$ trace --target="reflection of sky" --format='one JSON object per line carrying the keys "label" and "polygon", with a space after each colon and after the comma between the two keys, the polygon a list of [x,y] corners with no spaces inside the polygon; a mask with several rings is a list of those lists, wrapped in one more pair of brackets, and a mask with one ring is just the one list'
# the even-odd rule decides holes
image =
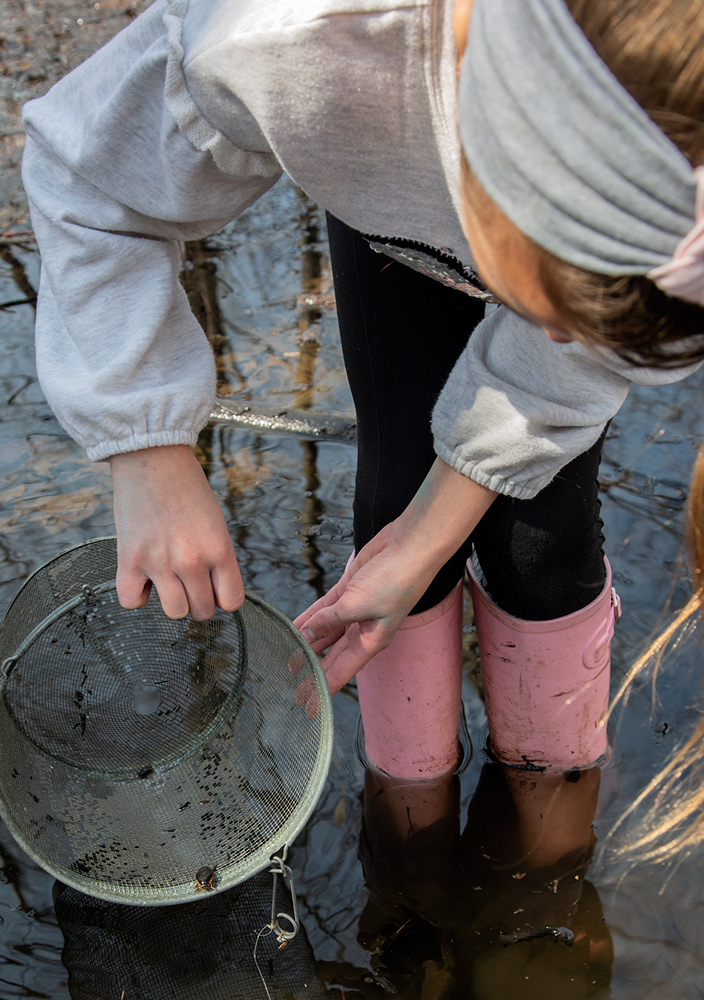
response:
{"label": "reflection of sky", "polygon": [[[269,407],[295,405],[301,394],[301,349],[313,366],[310,398],[313,410],[349,415],[352,411],[339,353],[328,266],[324,258],[315,305],[303,323],[301,256],[316,247],[301,248],[303,201],[285,181],[211,243],[222,251],[216,263],[221,325],[229,347],[221,355],[233,400]],[[355,450],[347,444],[304,441],[219,426],[202,443],[211,449],[210,481],[226,507],[246,584],[293,617],[336,580],[350,552]],[[615,674],[620,677],[656,622],[657,612],[670,591],[681,549],[682,509],[700,423],[701,375],[685,383],[656,390],[635,389],[611,428],[602,469],[607,546],[626,614],[615,641]],[[89,463],[54,420],[35,382],[31,334],[33,309],[26,305],[0,311],[0,379],[4,402],[0,424],[0,606],[3,610],[25,576],[55,553],[86,538],[112,532],[107,467]],[[699,856],[684,860],[660,897],[665,871],[636,868],[619,881],[624,866],[593,866],[588,876],[598,889],[616,949],[611,994],[616,1000],[700,996],[704,945],[701,912],[704,901]],[[358,942],[358,917],[368,900],[356,851],[361,819],[362,770],[353,751],[358,716],[353,688],[335,697],[336,753],[328,783],[315,816],[291,853],[302,915],[317,960],[368,969],[370,952]],[[671,663],[660,686],[661,702],[651,719],[648,684],[638,686],[621,718],[615,762],[604,774],[596,833],[601,839],[637,789],[646,782],[693,719],[699,691],[699,652],[690,645]],[[7,880],[0,885],[2,995],[67,997],[59,937],[51,904],[51,879],[31,866],[5,833],[1,841]],[[480,701],[467,682],[465,700],[475,746],[479,746],[484,718]],[[8,259],[0,260],[0,304],[20,298]],[[462,777],[463,811],[479,776],[480,753]],[[12,250],[36,287],[38,267],[34,254]]]}

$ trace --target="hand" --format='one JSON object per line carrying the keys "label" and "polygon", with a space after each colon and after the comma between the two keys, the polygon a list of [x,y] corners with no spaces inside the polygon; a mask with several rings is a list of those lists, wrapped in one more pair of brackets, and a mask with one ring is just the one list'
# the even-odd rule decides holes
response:
{"label": "hand", "polygon": [[170,618],[183,618],[189,613],[198,621],[211,617],[216,606],[232,612],[245,602],[242,580],[223,513],[193,452],[185,444],[153,448],[116,455],[110,459],[114,491],[114,511],[118,540],[117,594],[124,608],[139,608],[146,604],[153,584],[156,588],[164,611]]}
{"label": "hand", "polygon": [[332,694],[336,692],[375,655],[389,645],[396,630],[423,594],[441,567],[466,539],[493,501],[496,494],[455,471],[438,458],[407,510],[377,535],[359,552],[338,583],[294,622],[317,653],[329,649],[322,662]]}
{"label": "hand", "polygon": [[332,694],[336,693],[375,655],[390,643],[397,628],[406,617],[435,575],[436,568],[417,564],[403,543],[403,526],[397,520],[388,525],[363,548],[334,587],[294,621],[317,654],[333,646],[321,662]]}

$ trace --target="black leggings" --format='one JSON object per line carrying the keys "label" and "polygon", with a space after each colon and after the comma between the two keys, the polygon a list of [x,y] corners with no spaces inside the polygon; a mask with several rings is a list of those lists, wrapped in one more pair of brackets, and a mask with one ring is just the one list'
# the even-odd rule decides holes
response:
{"label": "black leggings", "polygon": [[[373,251],[361,235],[332,216],[328,216],[330,249],[344,359],[357,413],[358,431],[358,459],[354,508],[354,542],[357,551],[408,505],[435,460],[430,423],[431,412],[443,385],[472,332],[484,316],[484,304]],[[546,620],[579,610],[600,594],[605,580],[597,478],[602,440],[566,466],[532,501],[499,496],[466,542],[443,567],[413,611],[418,613],[442,601],[461,577],[473,544],[494,600],[511,615],[530,620]]]}

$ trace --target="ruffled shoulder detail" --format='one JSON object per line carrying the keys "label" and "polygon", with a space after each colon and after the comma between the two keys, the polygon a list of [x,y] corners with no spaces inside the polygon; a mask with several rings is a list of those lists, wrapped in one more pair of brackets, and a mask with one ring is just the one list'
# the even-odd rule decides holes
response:
{"label": "ruffled shoulder detail", "polygon": [[249,151],[238,148],[204,119],[189,92],[183,68],[184,52],[182,42],[182,28],[189,0],[167,0],[167,7],[163,18],[168,37],[169,51],[166,70],[165,99],[169,111],[183,135],[199,150],[210,153],[219,169],[228,174],[241,177],[270,177],[280,173],[282,168],[274,154]]}

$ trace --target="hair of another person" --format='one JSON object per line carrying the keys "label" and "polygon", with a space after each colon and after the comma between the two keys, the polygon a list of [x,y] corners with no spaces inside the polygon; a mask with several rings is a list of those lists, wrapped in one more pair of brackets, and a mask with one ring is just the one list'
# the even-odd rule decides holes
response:
{"label": "hair of another person", "polygon": [[[694,167],[704,163],[704,4],[699,0],[565,0],[565,5],[589,42],[615,77]],[[539,281],[570,335],[583,342],[604,346],[632,364],[674,368],[704,359],[704,307],[669,296],[645,275],[612,276],[588,271],[555,257],[524,234],[523,238],[536,264]],[[704,718],[687,740],[622,815],[619,824],[645,803],[647,808],[634,836],[619,853],[635,858],[665,861],[704,839]],[[687,506],[687,538],[694,589],[694,596],[630,669],[611,707],[622,700],[636,675],[654,665],[655,675],[665,653],[704,608],[704,441],[693,470]],[[462,183],[483,226],[490,226],[503,215],[479,184],[465,160]]]}

